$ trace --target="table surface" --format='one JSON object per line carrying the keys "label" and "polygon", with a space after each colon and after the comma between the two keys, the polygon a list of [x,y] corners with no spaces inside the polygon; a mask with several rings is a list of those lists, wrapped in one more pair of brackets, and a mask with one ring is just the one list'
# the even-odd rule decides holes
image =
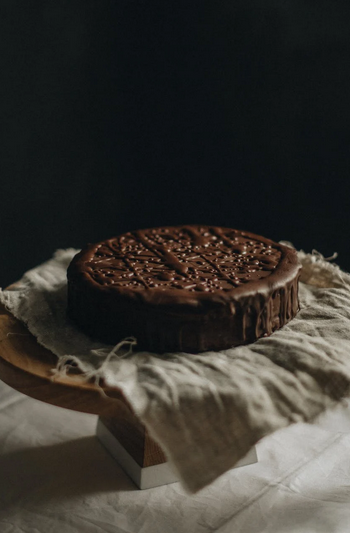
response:
{"label": "table surface", "polygon": [[289,533],[293,532],[322,533],[348,533],[350,520],[350,435],[338,431],[350,431],[350,408],[343,408],[328,414],[318,426],[299,424],[277,432],[257,444],[259,463],[227,472],[209,487],[194,495],[187,495],[179,483],[139,492],[94,436],[97,416],[60,408],[29,398],[0,382],[0,469],[2,481],[0,485],[0,533],[99,533],[103,532],[118,533],[213,533]]}

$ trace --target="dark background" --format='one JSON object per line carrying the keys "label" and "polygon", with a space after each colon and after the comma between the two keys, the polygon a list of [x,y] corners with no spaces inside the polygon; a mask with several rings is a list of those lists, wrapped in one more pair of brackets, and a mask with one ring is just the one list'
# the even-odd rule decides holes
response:
{"label": "dark background", "polygon": [[349,221],[350,61],[350,2],[333,0],[180,1],[124,0],[58,0],[32,1],[0,0],[0,102],[1,130],[0,285],[5,286],[62,247],[77,247],[136,228],[185,223],[208,223],[249,230],[277,240],[286,239],[307,251],[315,248],[327,256],[338,250],[340,266],[350,271]]}

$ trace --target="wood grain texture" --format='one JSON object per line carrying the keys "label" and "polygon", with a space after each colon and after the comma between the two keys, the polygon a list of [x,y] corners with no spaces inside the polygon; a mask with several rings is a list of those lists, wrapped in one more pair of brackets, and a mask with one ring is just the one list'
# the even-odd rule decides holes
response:
{"label": "wood grain texture", "polygon": [[67,378],[62,377],[54,379],[52,371],[56,366],[57,358],[54,354],[37,343],[35,338],[21,322],[14,317],[0,304],[0,378],[6,383],[15,389],[29,396],[48,403],[73,410],[95,414],[111,415],[118,409],[120,402],[127,403],[121,392],[115,389],[105,389],[104,393],[112,397],[106,397],[95,384],[85,382],[82,377],[78,375]]}
{"label": "wood grain texture", "polygon": [[0,303],[0,379],[13,388],[29,396],[47,403],[77,411],[100,415],[106,425],[118,439],[125,448],[142,467],[163,463],[166,459],[162,450],[149,436],[146,429],[133,413],[131,408],[120,390],[113,388],[104,387],[102,392],[100,388],[93,383],[86,383],[79,374],[69,378],[61,377],[53,379],[52,370],[56,367],[57,358],[54,354],[39,344],[23,323],[15,318]]}
{"label": "wood grain texture", "polygon": [[161,448],[153,440],[149,435],[145,427],[126,406],[124,410],[120,410],[117,417],[107,418],[109,417],[100,417],[102,422],[113,435],[117,438],[119,442],[142,468],[159,464],[166,462],[166,458]]}

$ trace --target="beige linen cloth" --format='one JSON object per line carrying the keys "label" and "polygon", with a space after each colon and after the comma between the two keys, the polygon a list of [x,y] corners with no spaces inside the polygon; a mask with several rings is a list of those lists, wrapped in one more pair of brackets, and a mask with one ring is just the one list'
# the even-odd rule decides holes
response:
{"label": "beige linen cloth", "polygon": [[123,345],[115,347],[93,342],[66,321],[66,268],[77,250],[58,250],[53,259],[27,272],[13,290],[0,290],[0,301],[18,318],[24,322],[39,342],[58,356],[57,373],[69,372],[69,364],[74,360],[88,376],[103,377],[109,385],[120,388],[141,420],[164,451],[183,484],[191,492],[198,491],[236,464],[259,439],[279,429],[299,421],[311,422],[327,408],[332,406],[349,394],[350,376],[350,276],[315,252],[311,254],[298,253],[303,267],[300,286],[300,312],[290,323],[267,338],[263,338],[252,344],[221,351],[196,354],[175,353],[162,355],[137,351],[131,340]]}

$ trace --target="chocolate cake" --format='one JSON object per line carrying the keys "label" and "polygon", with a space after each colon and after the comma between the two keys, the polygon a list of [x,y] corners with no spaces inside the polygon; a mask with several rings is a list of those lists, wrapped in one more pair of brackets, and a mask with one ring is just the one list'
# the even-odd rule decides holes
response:
{"label": "chocolate cake", "polygon": [[254,341],[284,326],[298,312],[298,282],[300,267],[295,249],[247,232],[212,226],[189,225],[133,231],[87,247],[74,257],[68,269],[68,315],[87,335],[113,345],[128,336],[136,336],[138,348],[161,353],[171,351],[197,352],[223,349]]}

